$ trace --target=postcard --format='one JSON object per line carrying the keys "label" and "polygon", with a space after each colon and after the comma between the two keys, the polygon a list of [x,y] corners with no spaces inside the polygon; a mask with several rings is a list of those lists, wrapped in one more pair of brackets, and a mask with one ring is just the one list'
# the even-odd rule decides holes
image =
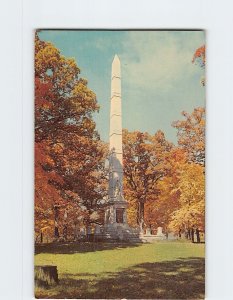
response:
{"label": "postcard", "polygon": [[47,30],[36,30],[35,37],[35,206],[34,214],[35,270],[35,298],[67,299],[204,299],[205,295],[205,83],[205,32],[201,30]]}

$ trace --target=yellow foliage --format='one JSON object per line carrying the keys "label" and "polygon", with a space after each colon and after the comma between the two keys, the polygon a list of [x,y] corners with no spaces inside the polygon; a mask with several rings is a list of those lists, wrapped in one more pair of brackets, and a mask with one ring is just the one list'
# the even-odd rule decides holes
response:
{"label": "yellow foliage", "polygon": [[178,173],[178,181],[176,189],[181,194],[178,200],[179,208],[172,213],[172,220],[170,223],[169,227],[177,232],[180,228],[189,228],[193,226],[198,226],[201,231],[205,229],[204,219],[205,221],[205,186],[204,167],[200,165],[192,163],[187,163]]}

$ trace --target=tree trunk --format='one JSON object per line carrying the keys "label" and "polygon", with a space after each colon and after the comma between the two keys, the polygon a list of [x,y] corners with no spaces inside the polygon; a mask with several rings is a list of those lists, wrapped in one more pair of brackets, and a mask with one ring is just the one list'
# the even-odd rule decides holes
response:
{"label": "tree trunk", "polygon": [[191,237],[191,230],[192,229],[188,228],[188,238],[190,241]]}
{"label": "tree trunk", "polygon": [[55,224],[54,236],[55,238],[59,238],[59,230],[57,226]]}
{"label": "tree trunk", "polygon": [[59,232],[58,223],[59,209],[59,205],[54,205],[54,223],[55,221],[54,236],[55,238],[59,238]]}
{"label": "tree trunk", "polygon": [[67,227],[66,223],[63,227],[63,237],[66,242],[67,240]]}
{"label": "tree trunk", "polygon": [[196,230],[197,243],[200,243],[200,232],[198,228]]}
{"label": "tree trunk", "polygon": [[34,274],[35,278],[35,285],[41,287],[47,287],[58,284],[58,277],[57,266],[50,266],[46,265],[44,266],[35,266]]}
{"label": "tree trunk", "polygon": [[144,221],[144,202],[139,201],[138,204],[137,215],[138,213],[138,222],[140,229],[140,233],[143,233]]}
{"label": "tree trunk", "polygon": [[193,244],[194,242],[194,228],[192,226],[191,231],[191,238]]}
{"label": "tree trunk", "polygon": [[179,229],[179,233],[178,234],[180,239],[181,237],[181,229]]}

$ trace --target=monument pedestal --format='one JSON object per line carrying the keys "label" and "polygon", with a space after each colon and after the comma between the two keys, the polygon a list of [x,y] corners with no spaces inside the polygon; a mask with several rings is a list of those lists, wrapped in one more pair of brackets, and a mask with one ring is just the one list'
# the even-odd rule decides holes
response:
{"label": "monument pedestal", "polygon": [[127,222],[127,214],[126,210],[128,205],[127,201],[121,196],[112,198],[108,202],[108,206],[105,212],[105,224],[103,230],[103,238],[105,241],[116,242],[142,242],[139,238],[139,231],[130,227]]}
{"label": "monument pedestal", "polygon": [[102,237],[102,241],[111,242],[118,242],[137,243],[141,243],[142,241],[139,237],[139,230],[131,228],[128,224],[113,224],[109,225],[105,225],[103,231]]}
{"label": "monument pedestal", "polygon": [[121,195],[119,195],[117,196],[112,198],[108,200],[108,206],[105,212],[105,224],[108,225],[127,224],[127,216],[126,211],[128,204],[125,200]]}

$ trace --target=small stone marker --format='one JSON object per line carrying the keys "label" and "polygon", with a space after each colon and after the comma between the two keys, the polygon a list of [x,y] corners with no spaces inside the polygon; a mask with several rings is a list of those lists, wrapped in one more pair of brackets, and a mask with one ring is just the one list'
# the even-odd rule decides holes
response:
{"label": "small stone marker", "polygon": [[152,229],[148,228],[146,230],[146,235],[151,235],[151,230]]}
{"label": "small stone marker", "polygon": [[43,265],[45,266],[35,266],[34,273],[35,281],[35,285],[41,287],[47,287],[52,286],[58,284],[58,277],[57,266]]}
{"label": "small stone marker", "polygon": [[158,227],[157,230],[157,236],[164,236],[163,232],[162,231],[162,227]]}

